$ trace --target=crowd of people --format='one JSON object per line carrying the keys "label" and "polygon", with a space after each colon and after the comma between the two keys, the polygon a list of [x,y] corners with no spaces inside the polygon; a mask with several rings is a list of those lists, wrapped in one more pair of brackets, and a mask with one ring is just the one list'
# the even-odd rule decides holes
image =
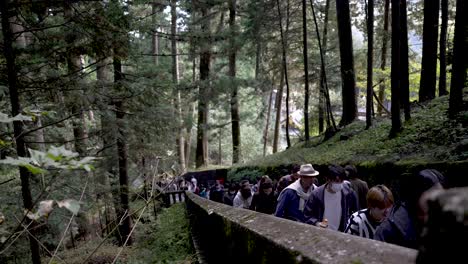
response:
{"label": "crowd of people", "polygon": [[444,177],[439,171],[432,169],[425,169],[420,171],[415,175],[408,175],[399,192],[400,199],[396,201],[392,192],[387,186],[380,184],[369,188],[367,183],[359,178],[356,167],[352,165],[345,166],[331,165],[321,175],[325,182],[320,184],[317,177],[322,173],[313,168],[312,164],[294,165],[289,175],[281,177],[278,181],[274,181],[267,175],[257,178],[256,182],[252,183],[245,179],[238,183],[223,183],[218,181],[211,187],[197,186],[196,178],[192,178],[190,191],[210,200],[283,218],[370,239],[378,240],[411,248],[417,248],[419,244],[419,235],[427,218],[427,209],[426,200],[430,191],[443,188]]}

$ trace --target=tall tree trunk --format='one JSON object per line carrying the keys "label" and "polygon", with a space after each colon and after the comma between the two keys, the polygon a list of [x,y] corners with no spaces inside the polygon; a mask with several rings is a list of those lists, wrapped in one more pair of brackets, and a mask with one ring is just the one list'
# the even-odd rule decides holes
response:
{"label": "tall tree trunk", "polygon": [[[13,35],[8,18],[10,14],[9,5],[9,0],[0,1],[0,7],[3,39],[3,51],[6,62],[6,66],[10,101],[12,109],[11,113],[13,117],[23,112],[22,111],[19,95],[18,79],[16,74],[17,70],[15,59],[15,53],[13,47]],[[20,167],[19,169],[21,184],[21,189],[24,208],[31,211],[33,208],[33,204],[29,181],[30,175],[29,171],[24,167]],[[33,264],[41,264],[39,244],[36,240],[36,224],[28,218],[25,219],[25,224],[29,227],[28,232],[31,254],[31,260]],[[23,125],[21,121],[14,121],[13,123],[16,148],[18,157],[25,157],[27,156],[23,133]]]}
{"label": "tall tree trunk", "polygon": [[[325,107],[327,115],[327,129],[329,132],[333,132],[337,130],[332,111],[331,107],[331,103],[329,95],[329,91],[327,83],[327,77],[325,69],[324,49],[321,44],[319,31],[314,6],[312,0],[310,0],[311,9],[315,27],[319,49],[320,56],[321,62],[321,73],[320,80],[325,103],[324,107]],[[329,133],[330,135],[334,133]],[[325,8],[328,9],[328,7]],[[327,12],[328,15],[328,11]]]}
{"label": "tall tree trunk", "polygon": [[400,0],[392,0],[392,54],[391,77],[391,101],[392,127],[390,133],[391,138],[396,136],[401,130],[400,107],[400,45],[401,32],[400,23]]}
{"label": "tall tree trunk", "polygon": [[411,117],[410,110],[410,102],[409,79],[408,44],[407,17],[407,9],[406,0],[401,0],[400,5],[400,29],[401,34],[400,45],[400,76],[401,98],[401,102],[403,106],[404,110],[405,120],[409,121]]}
{"label": "tall tree trunk", "polygon": [[439,42],[440,50],[440,61],[439,92],[439,96],[442,96],[448,94],[447,90],[446,75],[446,43],[447,35],[448,13],[448,0],[441,0],[441,23],[440,44]]}
{"label": "tall tree trunk", "polygon": [[268,141],[268,135],[270,122],[271,114],[271,110],[273,94],[273,90],[271,90],[270,93],[268,104],[266,120],[266,123],[263,136],[264,143],[263,150],[263,156],[266,156],[267,145]]}
{"label": "tall tree trunk", "polygon": [[439,0],[424,0],[424,11],[423,34],[423,41],[421,69],[421,77],[419,95],[419,101],[422,102],[432,99],[435,97],[437,58],[437,42],[438,30],[439,8]]}
{"label": "tall tree trunk", "polygon": [[196,166],[197,168],[208,165],[208,146],[207,141],[208,125],[209,99],[208,99],[210,88],[210,83],[209,79],[210,71],[211,51],[210,42],[210,20],[208,16],[209,11],[207,6],[201,3],[201,14],[204,19],[201,26],[202,33],[206,36],[203,44],[200,56],[200,63],[199,67],[200,75],[199,96],[198,101],[198,113],[197,136],[196,161]]}
{"label": "tall tree trunk", "polygon": [[274,131],[273,149],[272,152],[275,153],[278,151],[279,137],[280,133],[282,102],[283,95],[284,79],[284,74],[283,65],[281,65],[280,82],[280,83],[276,96],[275,104],[276,110],[275,126]]}
{"label": "tall tree trunk", "polygon": [[[289,133],[289,85],[288,78],[287,65],[286,44],[286,38],[284,33],[283,35],[282,17],[281,13],[281,9],[279,0],[276,0],[279,19],[280,33],[281,37],[282,49],[282,58],[284,74],[284,78],[286,86],[286,135],[287,147],[288,149],[291,145]],[[287,5],[287,26],[286,26],[288,29],[289,21],[289,0],[288,0]]]}
{"label": "tall tree trunk", "polygon": [[157,33],[159,27],[158,27],[156,19],[156,15],[158,11],[157,6],[159,5],[155,2],[153,2],[151,6],[152,8],[152,19],[151,19],[154,32],[152,34],[152,39],[151,52],[153,56],[153,62],[155,65],[159,65],[159,55],[158,57],[159,51],[159,37]]}
{"label": "tall tree trunk", "polygon": [[353,47],[351,29],[350,15],[349,4],[349,0],[336,0],[336,4],[338,27],[340,53],[341,65],[342,87],[342,99],[343,109],[342,118],[339,125],[343,126],[348,124],[355,120],[357,113],[355,76],[354,69]]}
{"label": "tall tree trunk", "polygon": [[[69,111],[73,114],[78,114],[72,118],[73,132],[74,137],[75,151],[82,155],[86,155],[87,133],[85,127],[85,118],[82,100],[83,94],[80,87],[75,87],[75,91],[71,92],[71,96],[76,99],[69,103]],[[74,77],[80,75],[82,65],[79,51],[74,47],[76,40],[76,33],[70,28],[65,37],[68,46],[68,50],[66,56],[68,74],[71,78],[75,78],[72,85],[80,85],[81,77]],[[67,20],[73,21],[75,15],[73,9],[71,0],[66,0],[64,6],[64,15]]]}
{"label": "tall tree trunk", "polygon": [[229,64],[229,75],[231,79],[231,116],[232,134],[233,156],[233,162],[234,164],[239,162],[241,158],[241,146],[240,123],[239,109],[238,96],[238,87],[236,81],[236,58],[237,48],[236,41],[237,37],[236,22],[236,0],[229,0],[229,23],[230,31],[231,39],[230,37]]}
{"label": "tall tree trunk", "polygon": [[374,0],[369,0],[368,3],[368,11],[367,9],[368,17],[367,23],[368,45],[367,71],[367,84],[366,107],[366,130],[372,126],[372,119],[373,97],[373,45],[374,25],[373,27],[374,19]]}
{"label": "tall tree trunk", "polygon": [[[382,42],[381,59],[381,63],[380,68],[382,72],[384,72],[386,67],[387,51],[387,46],[389,35],[389,10],[390,0],[385,0],[384,15],[384,24]],[[385,99],[385,79],[382,77],[379,82],[380,82],[378,96],[379,101],[383,104]],[[381,116],[383,112],[383,107],[379,103],[377,110],[379,116]]]}
{"label": "tall tree trunk", "polygon": [[308,0],[302,0],[302,7],[303,29],[303,49],[304,71],[305,92],[304,99],[304,112],[305,140],[309,141],[310,137],[309,128],[309,117],[308,113],[309,97],[309,87],[308,64],[308,57],[307,34],[307,14],[306,9],[307,11],[306,1]]}
{"label": "tall tree trunk", "polygon": [[[96,177],[97,188],[96,189],[96,193],[98,204],[104,208],[104,212],[105,230],[102,230],[103,235],[107,233],[112,229],[111,223],[116,219],[115,211],[112,207],[112,202],[117,209],[120,205],[117,197],[119,197],[118,186],[116,182],[116,174],[115,165],[118,164],[117,158],[116,139],[116,125],[115,114],[105,107],[112,108],[111,102],[103,102],[103,109],[101,112],[101,136],[103,144],[103,149],[102,153],[103,157],[101,166],[102,170],[100,170]],[[103,94],[107,92],[112,82],[110,65],[111,61],[110,58],[103,57],[98,59],[96,72],[98,84]],[[115,180],[110,181],[110,177]]]}
{"label": "tall tree trunk", "polygon": [[[326,73],[326,68],[321,66],[320,71],[320,78],[319,103],[318,107],[319,113],[319,133],[321,134],[324,130],[324,108],[326,108],[326,105],[324,101],[325,93],[325,86],[324,77]],[[325,11],[324,25],[323,32],[321,49],[326,52],[327,48],[327,44],[328,38],[327,39],[328,30],[329,8],[330,4],[330,0],[326,0]],[[321,50],[321,58],[323,60],[322,64],[326,65],[325,64],[326,57]],[[318,25],[316,25],[316,30],[318,33]],[[320,42],[319,36],[317,33],[318,41]],[[313,4],[311,0],[311,6],[313,9]],[[314,11],[314,21],[316,20]]]}
{"label": "tall tree trunk", "polygon": [[171,41],[172,63],[172,76],[174,87],[174,94],[173,92],[174,100],[175,117],[177,120],[177,129],[176,133],[177,137],[176,143],[181,173],[185,173],[186,169],[185,154],[185,140],[184,136],[185,132],[184,129],[182,112],[181,105],[181,97],[180,92],[178,88],[179,80],[179,66],[177,52],[177,42],[176,38],[177,30],[177,14],[176,10],[177,0],[171,0],[171,34],[172,36]]}
{"label": "tall tree trunk", "polygon": [[[129,203],[128,173],[127,162],[126,138],[125,135],[125,110],[123,101],[120,100],[115,102],[116,120],[118,125],[117,146],[119,170],[120,196],[121,207],[118,214],[118,219],[124,219],[119,227],[121,237],[119,241],[119,245],[122,246],[128,237],[127,245],[132,245],[132,239],[130,238],[131,222]],[[113,64],[114,66],[114,82],[117,89],[119,91],[122,84],[123,78],[122,65],[119,57],[114,56]]]}
{"label": "tall tree trunk", "polygon": [[189,103],[188,107],[186,108],[188,109],[187,114],[189,118],[190,116],[190,122],[187,122],[185,130],[187,131],[186,141],[185,142],[185,150],[186,168],[190,168],[191,146],[192,148],[192,139],[193,125],[192,120],[196,120],[196,107],[195,103]]}
{"label": "tall tree trunk", "polygon": [[468,8],[468,4],[466,0],[457,0],[456,6],[456,10],[455,31],[453,57],[454,59],[452,69],[452,75],[450,91],[449,106],[449,116],[454,119],[463,108],[463,90],[466,86],[467,80],[467,73],[468,63],[465,56],[466,48],[468,45],[468,21],[467,16]]}

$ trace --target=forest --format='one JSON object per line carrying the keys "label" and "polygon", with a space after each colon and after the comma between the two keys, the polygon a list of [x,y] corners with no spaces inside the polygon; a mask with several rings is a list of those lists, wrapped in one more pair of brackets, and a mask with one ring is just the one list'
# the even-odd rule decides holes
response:
{"label": "forest", "polygon": [[[0,5],[1,25],[0,60],[0,263],[140,263],[174,261],[171,251],[183,262],[191,263],[191,247],[187,236],[182,207],[162,209],[156,198],[161,191],[155,182],[168,182],[189,171],[255,164],[278,165],[306,161],[313,163],[348,162],[353,155],[358,163],[383,155],[394,155],[397,146],[413,158],[444,162],[468,159],[467,61],[464,49],[468,47],[468,2],[463,0],[192,0],[1,0]],[[333,149],[332,145],[351,137],[361,131],[353,145]]]}

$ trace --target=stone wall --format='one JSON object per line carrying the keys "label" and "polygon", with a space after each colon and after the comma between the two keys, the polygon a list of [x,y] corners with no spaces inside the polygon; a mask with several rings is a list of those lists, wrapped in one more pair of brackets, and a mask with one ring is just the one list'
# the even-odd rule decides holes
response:
{"label": "stone wall", "polygon": [[417,251],[385,243],[353,236],[275,217],[248,210],[236,208],[207,200],[188,192],[186,203],[194,239],[201,254],[202,262],[211,263],[234,263],[238,264],[251,263],[393,263],[403,264],[415,262]]}

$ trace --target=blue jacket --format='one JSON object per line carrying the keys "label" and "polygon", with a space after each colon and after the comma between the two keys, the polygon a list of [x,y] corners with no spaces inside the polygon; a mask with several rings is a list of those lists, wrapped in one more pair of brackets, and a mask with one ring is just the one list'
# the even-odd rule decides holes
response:
{"label": "blue jacket", "polygon": [[417,249],[418,245],[418,236],[414,222],[414,221],[411,217],[405,204],[399,204],[394,207],[391,212],[389,217],[380,224],[375,233],[374,239],[410,248]]}
{"label": "blue jacket", "polygon": [[[323,217],[325,208],[324,200],[325,190],[326,183],[314,190],[305,204],[304,211],[304,215],[306,223],[314,225],[318,222],[323,221]],[[345,230],[346,225],[347,221],[351,215],[359,209],[358,203],[358,199],[356,194],[347,184],[343,184],[343,188],[341,191],[341,207],[342,211],[340,223],[338,230],[342,232]]]}
{"label": "blue jacket", "polygon": [[300,222],[304,222],[304,217],[303,212],[299,210],[300,197],[294,190],[290,189],[285,189],[280,197],[276,209],[275,216],[291,220]]}

